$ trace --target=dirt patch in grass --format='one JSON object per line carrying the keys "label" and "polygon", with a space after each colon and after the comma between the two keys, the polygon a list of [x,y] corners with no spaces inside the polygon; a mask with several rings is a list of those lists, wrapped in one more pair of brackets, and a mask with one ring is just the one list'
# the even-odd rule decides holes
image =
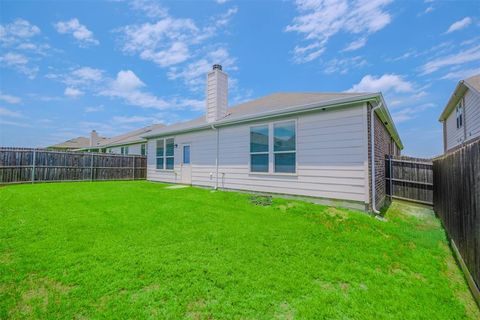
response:
{"label": "dirt patch in grass", "polygon": [[19,316],[32,316],[35,309],[39,309],[44,313],[50,303],[54,303],[59,304],[60,302],[74,287],[65,285],[55,280],[46,277],[42,278],[36,278],[32,276],[25,282],[27,289],[21,294],[20,299],[11,313],[11,317],[15,318]]}
{"label": "dirt patch in grass", "polygon": [[291,320],[295,318],[295,310],[290,304],[286,302],[282,302],[278,307],[276,312],[275,315],[275,319],[282,320]]}
{"label": "dirt patch in grass", "polygon": [[206,301],[203,299],[199,299],[189,303],[187,306],[187,311],[185,315],[188,319],[200,320],[203,319],[213,319],[212,315],[208,314],[205,309],[206,309],[207,305]]}
{"label": "dirt patch in grass", "polygon": [[250,202],[255,205],[260,206],[268,206],[272,205],[272,196],[255,195],[250,197]]}

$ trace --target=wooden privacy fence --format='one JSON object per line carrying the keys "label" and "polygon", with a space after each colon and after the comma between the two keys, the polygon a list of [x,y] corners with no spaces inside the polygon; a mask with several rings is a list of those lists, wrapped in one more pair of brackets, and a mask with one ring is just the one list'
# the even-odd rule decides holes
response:
{"label": "wooden privacy fence", "polygon": [[477,293],[480,286],[480,139],[451,153],[437,158],[433,159],[434,177],[434,210],[441,220],[447,232],[453,243],[453,247],[458,250],[471,276],[476,283]]}
{"label": "wooden privacy fence", "polygon": [[121,180],[146,179],[146,156],[105,154],[103,153],[71,152],[55,151],[43,149],[21,148],[10,148],[0,147],[0,184],[59,181],[86,181],[109,180]]}
{"label": "wooden privacy fence", "polygon": [[433,175],[432,160],[402,156],[394,156],[388,155],[386,158],[386,193],[393,198],[411,201],[429,205],[433,205]]}

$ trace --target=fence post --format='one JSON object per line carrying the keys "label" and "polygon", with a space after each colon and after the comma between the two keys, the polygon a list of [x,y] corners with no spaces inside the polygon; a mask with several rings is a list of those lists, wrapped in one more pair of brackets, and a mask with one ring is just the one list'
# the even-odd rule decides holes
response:
{"label": "fence post", "polygon": [[92,151],[91,158],[91,181],[93,181],[93,176],[94,178],[93,171],[93,166],[94,154]]}
{"label": "fence post", "polygon": [[135,180],[135,165],[136,157],[134,154],[133,159],[133,180]]}
{"label": "fence post", "polygon": [[389,191],[390,189],[390,200],[394,199],[392,198],[394,194],[393,189],[393,180],[391,180],[395,177],[393,177],[392,164],[392,155],[390,155],[389,158],[389,171],[390,181],[389,179],[390,186]]}
{"label": "fence post", "polygon": [[35,180],[35,171],[36,155],[36,148],[33,149],[32,166],[32,171],[31,180],[33,184]]}

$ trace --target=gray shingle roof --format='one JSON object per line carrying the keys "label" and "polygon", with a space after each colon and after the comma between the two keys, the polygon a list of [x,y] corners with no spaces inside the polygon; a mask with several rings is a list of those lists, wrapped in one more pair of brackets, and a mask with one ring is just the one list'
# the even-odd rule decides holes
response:
{"label": "gray shingle roof", "polygon": [[479,92],[480,92],[480,74],[471,77],[464,80],[468,85],[475,89]]}
{"label": "gray shingle roof", "polygon": [[145,139],[141,137],[149,133],[153,130],[157,130],[166,126],[162,124],[153,125],[131,131],[124,134],[120,135],[104,140],[100,145],[102,148],[110,146],[114,146],[131,144],[145,141]]}
{"label": "gray shingle roof", "polygon": [[464,95],[468,87],[474,90],[478,93],[480,93],[480,75],[476,75],[471,77],[464,80],[459,81],[447,103],[442,112],[439,118],[439,121],[445,121],[454,109],[460,97]]}
{"label": "gray shingle roof", "polygon": [[[228,108],[227,115],[224,119],[219,120],[219,122],[226,121],[234,121],[238,119],[263,113],[275,112],[285,110],[293,107],[307,105],[311,104],[337,100],[346,98],[361,97],[369,94],[361,93],[275,93],[273,94],[256,99]],[[155,130],[143,136],[150,137],[165,133],[187,130],[207,124],[205,116],[202,116],[189,121],[178,123]]]}
{"label": "gray shingle roof", "polygon": [[[49,148],[66,149],[79,149],[86,148],[90,147],[90,139],[86,137],[75,137],[77,138],[70,139],[61,143],[49,146]],[[97,146],[104,142],[108,138],[100,137],[99,136],[100,141],[98,142]]]}

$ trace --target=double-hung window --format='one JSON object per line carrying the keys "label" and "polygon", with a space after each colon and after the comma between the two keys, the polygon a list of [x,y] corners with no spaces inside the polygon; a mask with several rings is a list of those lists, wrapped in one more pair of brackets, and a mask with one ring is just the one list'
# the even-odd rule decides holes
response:
{"label": "double-hung window", "polygon": [[141,144],[141,155],[144,156],[146,155],[146,144]]}
{"label": "double-hung window", "polygon": [[251,172],[269,172],[269,125],[263,125],[261,126],[255,126],[250,128],[250,166]]}
{"label": "double-hung window", "polygon": [[156,168],[163,170],[174,170],[174,138],[168,138],[166,139],[160,139],[156,141]]}
{"label": "double-hung window", "polygon": [[456,123],[457,129],[458,129],[462,128],[463,124],[463,108],[462,101],[460,101],[458,105],[456,107]]}
{"label": "double-hung window", "polygon": [[273,125],[274,137],[274,172],[279,173],[296,173],[296,134],[295,121],[289,121],[287,122],[276,123]]}
{"label": "double-hung window", "polygon": [[284,121],[265,125],[250,127],[250,171],[253,173],[296,173],[296,121]]}

